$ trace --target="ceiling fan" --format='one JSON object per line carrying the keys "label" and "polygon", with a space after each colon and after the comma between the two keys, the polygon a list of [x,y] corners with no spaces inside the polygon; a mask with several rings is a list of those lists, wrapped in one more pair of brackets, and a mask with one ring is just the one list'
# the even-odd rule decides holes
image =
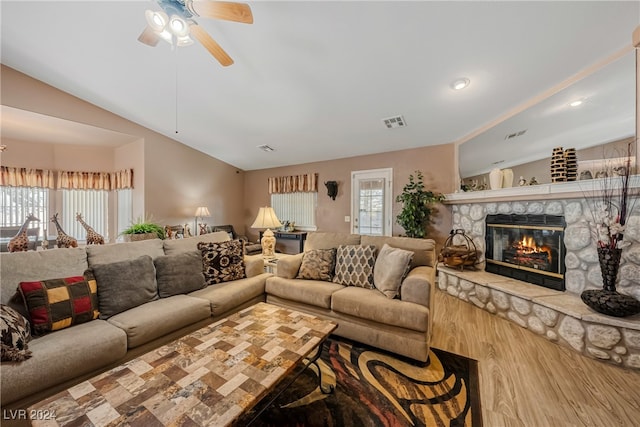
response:
{"label": "ceiling fan", "polygon": [[161,11],[146,10],[145,15],[147,22],[147,26],[138,38],[139,41],[153,47],[162,39],[173,45],[180,47],[193,44],[192,35],[224,66],[233,65],[233,60],[211,36],[197,24],[193,17],[201,17],[218,19],[243,23],[253,24],[253,17],[249,5],[241,3],[207,0],[156,0],[162,9]]}

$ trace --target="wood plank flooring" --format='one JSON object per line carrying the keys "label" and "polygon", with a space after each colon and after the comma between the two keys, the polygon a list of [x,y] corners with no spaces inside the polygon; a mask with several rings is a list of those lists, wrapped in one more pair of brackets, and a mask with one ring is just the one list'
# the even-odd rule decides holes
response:
{"label": "wood plank flooring", "polygon": [[432,346],[478,360],[478,364],[482,412],[485,427],[556,427],[591,426],[604,427],[617,426],[640,427],[640,372],[626,369],[585,357],[573,351],[551,342],[507,320],[498,317],[436,289],[434,309]]}

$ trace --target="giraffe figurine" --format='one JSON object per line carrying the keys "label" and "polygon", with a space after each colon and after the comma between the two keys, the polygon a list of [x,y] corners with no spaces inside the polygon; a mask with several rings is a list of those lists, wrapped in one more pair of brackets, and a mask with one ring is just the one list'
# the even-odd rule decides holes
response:
{"label": "giraffe figurine", "polygon": [[105,243],[104,237],[98,233],[90,226],[83,220],[81,213],[76,213],[76,220],[83,226],[86,231],[86,242],[89,246],[89,244],[97,244],[101,245]]}
{"label": "giraffe figurine", "polygon": [[74,247],[72,248],[78,247],[77,239],[74,238],[66,234],[60,225],[58,221],[58,213],[55,213],[51,220],[55,225],[58,233],[56,241],[58,248],[65,248]]}
{"label": "giraffe figurine", "polygon": [[27,230],[28,226],[31,221],[40,221],[33,214],[29,214],[16,235],[12,238],[10,240],[7,247],[8,251],[11,252],[28,251],[28,239]]}

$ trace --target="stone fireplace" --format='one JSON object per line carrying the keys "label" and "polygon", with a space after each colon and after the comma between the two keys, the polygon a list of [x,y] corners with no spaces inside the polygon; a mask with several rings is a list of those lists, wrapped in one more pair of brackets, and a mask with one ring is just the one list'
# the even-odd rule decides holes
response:
{"label": "stone fireplace", "polygon": [[[479,253],[479,263],[475,269],[461,270],[438,265],[438,288],[489,312],[509,320],[549,340],[593,358],[634,369],[640,369],[640,315],[624,318],[606,316],[592,310],[581,301],[580,295],[585,289],[601,289],[602,282],[595,243],[592,239],[593,220],[588,202],[579,182],[446,195],[452,214],[452,229],[463,229],[473,241]],[[629,216],[625,231],[625,240],[632,244],[624,249],[618,282],[618,291],[640,299],[640,202]],[[551,278],[563,281],[561,285],[539,286]],[[516,265],[509,274],[501,274],[506,263]]]}

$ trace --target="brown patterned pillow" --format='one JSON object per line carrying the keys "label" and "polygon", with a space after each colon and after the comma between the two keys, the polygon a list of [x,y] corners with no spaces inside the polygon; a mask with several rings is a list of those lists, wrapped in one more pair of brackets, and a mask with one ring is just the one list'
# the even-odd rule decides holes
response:
{"label": "brown patterned pillow", "polygon": [[20,282],[18,288],[26,304],[30,318],[32,328],[35,335],[39,335],[96,319],[99,315],[96,280],[91,277],[74,276],[70,277],[30,282]]}
{"label": "brown patterned pillow", "polygon": [[211,242],[198,242],[198,249],[202,252],[203,271],[207,285],[211,285],[224,282],[246,278],[243,254],[243,242],[239,240],[230,240],[232,241],[219,242],[215,243]]}
{"label": "brown patterned pillow", "polygon": [[332,248],[333,249],[315,249],[304,252],[301,266],[299,270],[297,278],[312,280],[316,280],[331,281],[334,273],[335,257],[336,249]]}
{"label": "brown patterned pillow", "polygon": [[23,361],[31,357],[31,351],[28,350],[28,343],[31,339],[30,327],[27,319],[10,307],[3,304],[0,307],[0,326],[1,348],[1,361],[7,361],[18,362]]}
{"label": "brown patterned pillow", "polygon": [[374,289],[374,267],[376,260],[376,245],[342,245],[338,247],[336,257],[336,270],[333,282],[348,286],[355,286],[370,289]]}

